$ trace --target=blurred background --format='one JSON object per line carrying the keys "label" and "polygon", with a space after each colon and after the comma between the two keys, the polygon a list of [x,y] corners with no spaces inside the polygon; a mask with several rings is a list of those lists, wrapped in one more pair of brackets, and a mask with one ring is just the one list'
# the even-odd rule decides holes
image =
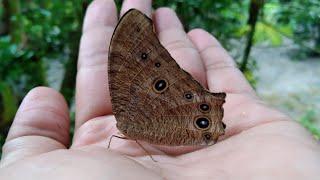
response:
{"label": "blurred background", "polygon": [[[270,104],[289,114],[294,119],[304,125],[318,140],[320,136],[320,0],[244,0],[240,1],[226,0],[213,1],[209,0],[154,0],[154,8],[165,6],[171,7],[177,12],[187,31],[197,27],[203,28],[215,35],[232,55],[247,78],[257,91],[260,96]],[[71,108],[71,116],[74,123],[74,91],[78,50],[84,13],[91,0],[66,0],[62,1],[56,0],[49,1],[37,0],[0,0],[0,148],[4,141],[17,109],[23,98],[30,89],[37,86],[49,86],[60,91],[65,97]],[[116,1],[119,8],[122,1]]]}

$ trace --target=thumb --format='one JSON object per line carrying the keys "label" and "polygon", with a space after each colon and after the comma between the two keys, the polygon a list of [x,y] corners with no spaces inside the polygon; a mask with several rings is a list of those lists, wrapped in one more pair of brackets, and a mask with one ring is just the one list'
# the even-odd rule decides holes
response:
{"label": "thumb", "polygon": [[0,163],[0,166],[4,166],[8,164],[24,158],[37,155],[59,149],[65,149],[69,143],[69,119],[68,108],[64,98],[61,94],[52,89],[44,87],[39,87],[33,89],[27,94],[19,108],[9,132],[5,143],[3,147],[3,152]]}

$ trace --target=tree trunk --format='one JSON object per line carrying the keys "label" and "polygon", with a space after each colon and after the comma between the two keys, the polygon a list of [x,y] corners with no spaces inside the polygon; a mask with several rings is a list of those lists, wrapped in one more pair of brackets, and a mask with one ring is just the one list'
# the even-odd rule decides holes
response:
{"label": "tree trunk", "polygon": [[250,29],[250,30],[247,36],[247,41],[246,46],[244,52],[243,59],[240,65],[240,70],[244,72],[245,70],[246,72],[247,68],[249,57],[253,43],[254,33],[255,33],[256,23],[257,23],[260,11],[262,9],[264,2],[264,0],[252,0],[250,1],[249,14],[249,18],[247,24],[249,25]]}
{"label": "tree trunk", "polygon": [[17,18],[11,19],[10,24],[10,34],[12,38],[12,42],[16,43],[20,43],[23,41],[24,37],[23,25],[22,22],[19,21],[19,19],[21,15],[21,7],[20,0],[10,0],[9,5],[10,11],[10,15],[11,17],[15,16]]}
{"label": "tree trunk", "polygon": [[5,22],[7,22],[6,27],[7,25],[7,30],[11,37],[12,42],[15,43],[21,43],[24,41],[25,37],[23,23],[20,22],[22,21],[19,21],[22,14],[21,13],[21,7],[20,0],[3,0],[3,2],[5,13]]}
{"label": "tree trunk", "polygon": [[316,31],[317,29],[316,35],[317,33],[315,40],[315,47],[314,45],[315,49],[315,53],[318,57],[320,54],[320,23],[318,23],[316,27],[317,28]]}
{"label": "tree trunk", "polygon": [[0,29],[0,35],[8,34],[9,32],[10,19],[9,8],[9,0],[3,0],[1,5],[3,8],[3,15],[1,19],[0,26],[1,24]]}

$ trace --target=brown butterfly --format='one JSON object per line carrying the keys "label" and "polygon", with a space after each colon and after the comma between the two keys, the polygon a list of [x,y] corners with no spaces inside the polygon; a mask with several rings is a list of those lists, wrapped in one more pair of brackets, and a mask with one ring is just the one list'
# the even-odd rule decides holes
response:
{"label": "brown butterfly", "polygon": [[178,146],[179,145],[212,145],[217,141],[218,137],[224,134],[225,125],[222,121],[223,115],[223,105],[225,101],[226,93],[212,93],[205,89],[188,73],[179,67],[175,60],[171,57],[168,51],[162,46],[153,30],[153,25],[152,20],[139,11],[132,8],[122,17],[115,30],[111,42],[109,52],[109,67],[108,71],[109,79],[109,86],[111,94],[112,108],[117,121],[117,127],[126,138],[137,140],[142,140],[152,144]]}

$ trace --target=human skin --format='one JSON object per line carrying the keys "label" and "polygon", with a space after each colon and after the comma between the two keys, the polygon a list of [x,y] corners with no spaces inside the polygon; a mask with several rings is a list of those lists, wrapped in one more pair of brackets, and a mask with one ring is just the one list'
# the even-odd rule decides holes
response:
{"label": "human skin", "polygon": [[[233,60],[213,36],[201,29],[197,29],[185,33],[179,20],[172,10],[165,8],[156,9],[153,16],[156,31],[161,42],[181,67],[192,74],[196,79],[213,92],[226,92],[225,115],[223,119],[227,126],[226,133],[217,144],[200,149],[196,147],[164,147],[154,146],[147,143],[141,143],[157,162],[152,161],[146,152],[138,145],[134,141],[117,139],[112,140],[111,148],[106,148],[111,135],[117,135],[118,131],[115,126],[116,121],[112,114],[110,98],[107,83],[108,46],[114,29],[118,21],[116,9],[114,2],[110,0],[95,0],[88,8],[84,24],[79,56],[76,91],[76,126],[72,143],[69,136],[70,123],[68,107],[61,94],[49,88],[39,87],[32,90],[27,94],[18,111],[5,143],[0,164],[0,179],[12,180],[19,179],[78,179],[231,179],[317,179],[319,175],[318,170],[320,166],[320,146],[305,129],[284,114],[270,107],[261,101],[245,79],[242,73],[237,69]],[[143,12],[151,17],[151,0],[125,0],[122,7],[121,15],[131,8],[136,8]]]}

